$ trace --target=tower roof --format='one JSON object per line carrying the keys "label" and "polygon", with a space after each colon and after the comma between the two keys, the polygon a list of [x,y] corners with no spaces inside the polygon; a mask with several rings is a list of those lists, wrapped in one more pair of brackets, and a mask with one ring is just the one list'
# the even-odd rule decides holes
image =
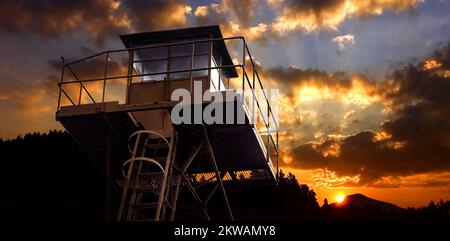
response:
{"label": "tower roof", "polygon": [[[211,26],[207,26],[187,28],[158,31],[137,33],[124,35],[119,35],[122,41],[126,48],[136,47],[137,46],[147,44],[167,43],[170,42],[184,40],[188,41],[196,38],[200,38],[204,37],[218,39],[223,38],[219,25],[213,25]],[[223,59],[223,65],[233,65],[233,63],[227,48],[224,40],[219,40],[214,42],[218,45],[218,49]],[[229,77],[238,77],[237,73],[235,68],[227,68],[223,70],[228,74]]]}

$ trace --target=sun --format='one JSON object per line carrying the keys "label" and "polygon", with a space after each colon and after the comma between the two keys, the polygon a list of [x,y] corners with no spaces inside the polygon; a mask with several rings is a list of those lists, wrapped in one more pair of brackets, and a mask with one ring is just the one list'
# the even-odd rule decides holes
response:
{"label": "sun", "polygon": [[342,194],[338,194],[336,197],[336,201],[337,203],[341,203],[345,200],[345,196]]}

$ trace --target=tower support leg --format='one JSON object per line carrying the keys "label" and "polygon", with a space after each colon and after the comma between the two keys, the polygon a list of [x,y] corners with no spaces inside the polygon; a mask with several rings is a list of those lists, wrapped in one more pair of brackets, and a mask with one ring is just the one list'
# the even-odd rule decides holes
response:
{"label": "tower support leg", "polygon": [[[162,183],[159,194],[159,197],[156,210],[155,217],[155,221],[160,221],[161,219],[161,213],[166,196],[166,188],[170,179],[169,175],[171,167],[174,161],[174,155],[173,157],[174,148],[176,148],[176,141],[177,136],[176,135],[176,131],[174,131],[172,135],[172,137],[170,141],[169,150],[168,156],[166,160],[165,169]],[[169,183],[169,185],[168,189],[170,189],[171,183]]]}
{"label": "tower support leg", "polygon": [[112,147],[111,149],[112,143],[112,139],[111,134],[112,136],[112,129],[111,131],[108,127],[106,141],[107,143],[105,163],[105,173],[106,193],[106,208],[105,217],[106,221],[111,221],[111,215],[112,209],[111,204],[112,200],[112,186],[111,188],[112,183],[111,179],[111,165]]}

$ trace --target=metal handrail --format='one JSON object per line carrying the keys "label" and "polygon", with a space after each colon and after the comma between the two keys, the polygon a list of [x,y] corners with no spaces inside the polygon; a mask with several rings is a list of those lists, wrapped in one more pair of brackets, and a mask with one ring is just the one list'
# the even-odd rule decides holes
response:
{"label": "metal handrail", "polygon": [[[77,79],[77,80],[62,82],[58,83],[58,86],[61,88],[62,85],[72,84],[76,83],[80,83],[82,87],[86,92],[93,102],[96,103],[92,97],[89,92],[82,83],[101,81],[107,80],[128,78],[149,76],[156,75],[178,73],[190,72],[214,69],[239,68],[243,68],[243,65],[239,64],[237,65],[228,65],[212,67],[200,68],[182,70],[170,71],[141,74],[126,75],[120,76],[115,76],[103,78],[96,78],[81,80]],[[251,84],[249,80],[248,75],[244,70],[243,73],[248,84],[251,87],[252,95],[254,98],[258,108],[261,113],[263,117],[264,123],[267,128],[270,129],[268,122],[264,117],[265,116],[262,112],[259,102],[256,97],[256,95],[254,91],[255,89]],[[263,90],[264,97],[267,104],[268,108],[270,108],[270,104],[268,100],[264,91]],[[274,120],[275,125],[277,125],[272,111],[271,112],[271,108],[269,112]],[[63,91],[64,95],[70,99],[70,98],[65,91]],[[258,76],[258,83],[262,83],[261,82]],[[72,101],[70,102],[74,105],[77,105]],[[273,131],[268,130],[272,133]],[[260,85],[262,90],[262,85]],[[278,131],[278,126],[277,129]]]}
{"label": "metal handrail", "polygon": [[[82,89],[86,90],[85,91],[93,102],[93,103],[97,103],[95,101],[89,92],[85,87],[83,84],[84,83],[80,81],[79,84],[80,82],[80,89],[79,100],[79,104],[81,104],[81,97]],[[79,80],[79,77],[78,77],[70,66],[66,66],[74,77],[78,80]]]}
{"label": "metal handrail", "polygon": [[[255,65],[252,57],[251,56],[250,52],[247,45],[245,43],[245,48],[248,54],[249,54],[249,58],[251,62],[252,66],[252,69],[257,78],[259,84],[261,88],[261,89],[265,89],[264,88],[261,81]],[[268,106],[269,109],[272,117],[276,126],[276,129],[279,130],[279,128],[278,123],[277,123],[272,111],[271,107],[269,103],[269,101],[264,91],[263,90],[264,97],[267,102]],[[254,90],[254,87],[253,88]]]}
{"label": "metal handrail", "polygon": [[[254,98],[254,102],[256,100],[256,104],[264,122],[264,124],[266,128],[270,138],[278,154],[278,147],[273,139],[272,135],[270,133],[274,132],[270,128],[269,122],[266,123],[266,121],[264,117],[264,113],[263,113],[258,101],[257,100],[258,99]],[[249,78],[248,80],[248,76],[245,72],[245,76],[248,84],[250,85]],[[251,88],[253,96],[254,97],[256,96],[254,92],[254,88]],[[278,132],[278,128],[277,130],[276,132]],[[252,113],[253,115],[255,114],[253,113]]]}
{"label": "metal handrail", "polygon": [[136,50],[145,49],[157,48],[173,46],[189,44],[195,43],[210,42],[220,41],[223,40],[223,41],[228,40],[240,39],[244,40],[244,36],[234,36],[236,37],[216,38],[212,39],[196,40],[186,41],[173,43],[163,44],[157,44],[149,46],[145,46],[126,48],[111,50],[101,52],[81,59],[67,63],[65,63],[65,67],[67,65],[71,65],[77,63],[108,53],[112,53],[128,51],[132,51]]}
{"label": "metal handrail", "polygon": [[[224,65],[222,66],[210,67],[190,69],[181,70],[167,71],[151,73],[141,74],[137,74],[127,75],[117,76],[107,77],[106,76],[106,80],[115,79],[122,79],[132,77],[130,78],[136,77],[140,77],[156,75],[168,74],[177,73],[200,71],[204,70],[230,68],[238,68],[243,66],[241,65]],[[81,80],[66,81],[64,82],[58,83],[58,85],[62,85],[69,84],[78,83],[83,82],[81,83],[90,82],[103,81],[105,78],[101,77],[100,78],[96,78]]]}

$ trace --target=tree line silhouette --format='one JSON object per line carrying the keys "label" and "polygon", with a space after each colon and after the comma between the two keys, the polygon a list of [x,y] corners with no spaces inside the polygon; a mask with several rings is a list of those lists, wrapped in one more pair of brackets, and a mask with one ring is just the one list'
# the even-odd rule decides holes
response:
{"label": "tree line silhouette", "polygon": [[[0,186],[2,193],[0,200],[0,220],[103,220],[105,216],[105,182],[100,172],[73,140],[67,132],[53,130],[47,133],[32,133],[9,140],[0,140]],[[230,201],[236,220],[280,220],[359,220],[363,219],[378,220],[450,220],[450,201],[441,200],[422,207],[401,209],[392,205],[368,198],[361,194],[349,195],[349,205],[341,206],[325,201],[321,208],[316,199],[316,193],[305,184],[301,184],[293,174],[280,171],[279,185],[230,189],[228,193]],[[212,213],[221,209],[221,203],[220,194],[211,200],[211,207]]]}

